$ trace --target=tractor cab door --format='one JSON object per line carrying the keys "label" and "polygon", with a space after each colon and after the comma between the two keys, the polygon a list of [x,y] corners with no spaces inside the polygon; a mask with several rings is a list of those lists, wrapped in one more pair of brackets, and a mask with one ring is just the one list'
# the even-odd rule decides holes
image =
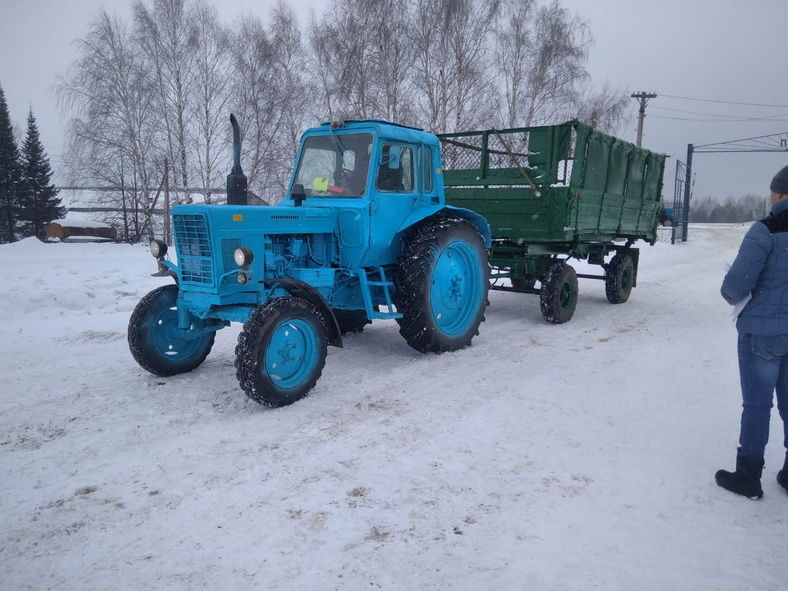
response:
{"label": "tractor cab door", "polygon": [[363,266],[379,266],[396,262],[401,250],[399,242],[394,240],[398,230],[420,200],[420,196],[416,182],[416,146],[405,143],[383,141],[380,146],[376,161],[378,165],[371,170],[374,181],[371,194],[370,207],[370,233],[369,248],[363,260]]}

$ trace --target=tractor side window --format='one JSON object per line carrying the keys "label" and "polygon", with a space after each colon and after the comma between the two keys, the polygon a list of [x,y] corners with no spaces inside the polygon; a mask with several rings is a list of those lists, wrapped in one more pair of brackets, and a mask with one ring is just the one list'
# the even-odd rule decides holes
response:
{"label": "tractor side window", "polygon": [[372,142],[372,134],[339,134],[333,133],[329,135],[311,136],[305,140],[295,177],[294,184],[303,184],[306,196],[349,197],[359,197],[364,195],[366,188]]}
{"label": "tractor side window", "polygon": [[422,155],[423,193],[430,193],[432,190],[432,154],[430,149],[428,146],[424,146],[421,151]]}
{"label": "tractor side window", "polygon": [[382,191],[411,193],[414,189],[414,173],[413,166],[414,160],[412,148],[408,147],[390,144],[384,144],[382,148],[380,166],[378,172],[376,187]]}

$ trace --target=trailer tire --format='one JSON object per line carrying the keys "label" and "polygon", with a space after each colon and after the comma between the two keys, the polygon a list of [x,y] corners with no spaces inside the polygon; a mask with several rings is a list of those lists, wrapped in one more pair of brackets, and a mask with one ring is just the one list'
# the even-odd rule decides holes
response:
{"label": "trailer tire", "polygon": [[578,284],[576,272],[572,267],[562,260],[551,265],[542,281],[540,296],[540,306],[543,317],[548,322],[555,324],[561,324],[569,321],[572,317],[576,308],[578,293]]}
{"label": "trailer tire", "polygon": [[361,333],[366,325],[371,324],[371,320],[368,319],[365,311],[361,310],[350,310],[332,309],[333,313],[339,327],[341,335],[356,333]]}
{"label": "trailer tire", "polygon": [[[136,306],[130,318],[128,328],[128,342],[130,351],[133,357],[142,368],[157,376],[170,376],[191,371],[200,365],[210,353],[215,337],[215,331],[195,338],[186,338],[184,331],[178,330],[178,316],[177,303],[178,289],[177,285],[166,285],[153,290],[143,297]],[[191,318],[192,328],[203,328],[207,322],[193,316]]]}
{"label": "trailer tire", "polygon": [[266,406],[277,407],[288,405],[306,396],[314,386],[322,373],[327,353],[327,334],[326,321],[320,310],[312,303],[300,297],[281,297],[273,300],[257,308],[244,323],[235,351],[236,376],[241,387],[249,398]]}
{"label": "trailer tire", "polygon": [[409,345],[418,351],[438,353],[456,350],[469,346],[484,318],[485,307],[489,304],[488,299],[490,269],[483,237],[472,223],[462,218],[439,217],[428,220],[416,227],[405,241],[404,251],[398,262],[398,269],[395,277],[396,289],[394,302],[402,318],[397,319],[401,334]]}
{"label": "trailer tire", "polygon": [[613,304],[618,304],[626,302],[629,298],[633,287],[635,270],[633,259],[629,254],[624,253],[620,253],[615,255],[607,266],[605,278],[605,290],[608,301]]}

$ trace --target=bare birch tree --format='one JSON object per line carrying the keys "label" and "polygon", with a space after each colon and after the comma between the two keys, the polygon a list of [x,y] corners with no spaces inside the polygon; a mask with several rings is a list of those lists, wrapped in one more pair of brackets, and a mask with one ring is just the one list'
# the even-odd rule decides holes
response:
{"label": "bare birch tree", "polygon": [[527,106],[523,123],[528,126],[553,122],[566,116],[567,106],[576,104],[577,93],[580,85],[588,79],[588,74],[586,69],[587,51],[591,41],[590,32],[587,23],[561,6],[559,0],[554,0],[550,5],[538,8],[535,23],[535,27],[530,54],[531,62],[528,69],[528,79]]}
{"label": "bare birch tree", "polygon": [[[275,184],[280,190],[281,197],[289,179],[300,136],[304,129],[314,124],[310,117],[311,90],[306,77],[308,61],[300,30],[294,12],[284,1],[280,0],[274,8],[271,15],[270,35],[273,45],[274,72],[281,114],[280,123],[273,139],[277,154],[277,166],[273,175]],[[266,199],[276,201],[275,196],[271,195]]]}
{"label": "bare birch tree", "polygon": [[598,93],[592,90],[587,69],[588,50],[592,40],[590,30],[586,22],[563,8],[558,0],[554,0],[548,5],[538,5],[536,0],[502,0],[504,4],[496,29],[495,47],[502,98],[501,121],[509,127],[526,126],[552,123],[573,118],[579,118],[604,131],[613,132],[624,122],[627,99],[625,94],[612,90],[606,83]]}
{"label": "bare birch tree", "polygon": [[155,93],[153,82],[133,51],[133,39],[122,22],[102,11],[92,24],[86,37],[78,41],[78,57],[68,77],[62,80],[58,88],[61,103],[75,113],[68,126],[71,143],[70,155],[78,167],[80,180],[88,182],[116,181],[124,162],[129,166],[126,172],[139,189],[135,211],[142,210],[143,219],[137,228],[136,237],[151,236],[153,229],[152,211],[156,204],[152,192],[157,173],[156,164],[152,159],[155,147],[153,98]]}
{"label": "bare birch tree", "polygon": [[370,118],[374,111],[373,43],[371,34],[374,5],[380,0],[334,0],[319,21],[314,17],[310,29],[310,41],[324,92],[323,100],[328,106],[332,118]]}
{"label": "bare birch tree", "polygon": [[506,127],[512,128],[523,124],[523,116],[527,110],[530,97],[533,93],[529,87],[531,57],[534,41],[533,27],[534,15],[537,9],[536,0],[503,0],[501,12],[495,33],[495,49],[496,61],[500,70],[499,83],[502,93],[502,101],[501,120]]}
{"label": "bare birch tree", "polygon": [[197,170],[207,203],[213,203],[213,197],[209,189],[223,185],[223,178],[229,166],[227,120],[231,96],[232,65],[230,57],[230,35],[219,22],[216,8],[208,4],[203,0],[199,0],[194,7],[194,14],[196,32],[194,54],[194,98],[191,104],[193,115],[190,119],[193,127],[192,133],[194,152],[191,159]]}
{"label": "bare birch tree", "polygon": [[413,7],[411,2],[401,2],[397,0],[382,0],[374,4],[371,39],[373,43],[374,82],[376,87],[374,115],[392,121],[415,123],[417,115],[413,106],[414,90],[412,79],[412,65],[414,54],[412,39],[413,15]]}
{"label": "bare birch tree", "polygon": [[[152,6],[148,6],[141,0],[134,2],[134,10],[137,39],[148,66],[155,74],[157,82],[157,107],[163,118],[166,146],[175,186],[187,187],[189,175],[189,157],[190,145],[188,116],[190,112],[189,98],[193,92],[196,33],[194,18],[189,12],[184,0],[153,0]],[[189,194],[184,194],[187,202],[191,201]]]}
{"label": "bare birch tree", "polygon": [[320,88],[311,105],[314,118],[326,117],[331,120],[339,119],[338,108],[340,101],[337,96],[337,90],[333,70],[333,57],[329,49],[333,45],[330,33],[322,29],[316,13],[312,13],[308,30],[308,44],[309,50],[307,57],[310,68],[312,88]]}
{"label": "bare birch tree", "polygon": [[615,90],[606,83],[597,93],[585,87],[578,99],[574,117],[601,131],[608,133],[614,133],[619,132],[625,123],[630,99],[628,93]]}
{"label": "bare birch tree", "polygon": [[233,109],[237,116],[242,132],[244,168],[251,189],[260,196],[269,196],[278,189],[276,172],[280,159],[275,140],[279,128],[284,118],[280,97],[279,80],[275,63],[275,47],[260,19],[256,17],[245,17],[236,29],[232,46],[235,73],[233,81]]}
{"label": "bare birch tree", "polygon": [[419,106],[421,123],[427,128],[437,132],[471,128],[489,120],[495,103],[494,72],[491,67],[490,40],[494,21],[500,7],[500,0],[414,0],[413,43],[415,53],[413,79],[420,94]]}
{"label": "bare birch tree", "polygon": [[410,35],[413,11],[411,2],[390,0],[336,0],[319,20],[314,17],[309,29],[309,40],[315,72],[315,84],[322,89],[322,104],[325,109],[324,117],[337,118],[365,118],[378,117],[396,121],[413,121],[416,113],[412,107],[413,87],[411,76],[413,49]]}

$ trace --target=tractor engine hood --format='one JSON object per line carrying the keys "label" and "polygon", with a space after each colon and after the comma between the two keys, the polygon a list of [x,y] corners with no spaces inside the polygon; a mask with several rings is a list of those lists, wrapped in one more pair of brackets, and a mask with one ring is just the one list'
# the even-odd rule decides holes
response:
{"label": "tractor engine hood", "polygon": [[[239,292],[250,290],[248,282],[256,285],[267,276],[287,276],[291,266],[308,266],[306,259],[313,248],[320,260],[332,260],[333,253],[329,246],[333,244],[338,222],[336,209],[313,207],[268,207],[237,205],[199,205],[175,206],[172,211],[173,233],[178,264],[170,268],[179,275],[181,291],[209,292],[222,295],[219,299],[202,302],[206,305],[224,305]],[[234,261],[234,252],[242,247],[250,252],[251,264],[242,268]],[[241,270],[245,275],[243,282],[237,281]]]}
{"label": "tractor engine hood", "polygon": [[190,224],[184,222],[204,220],[214,238],[223,237],[240,237],[245,235],[292,234],[315,234],[334,233],[337,226],[336,209],[331,208],[274,206],[264,207],[259,206],[231,205],[218,206],[212,205],[182,205],[172,208],[174,234],[177,242],[184,237],[183,232],[189,233]]}

